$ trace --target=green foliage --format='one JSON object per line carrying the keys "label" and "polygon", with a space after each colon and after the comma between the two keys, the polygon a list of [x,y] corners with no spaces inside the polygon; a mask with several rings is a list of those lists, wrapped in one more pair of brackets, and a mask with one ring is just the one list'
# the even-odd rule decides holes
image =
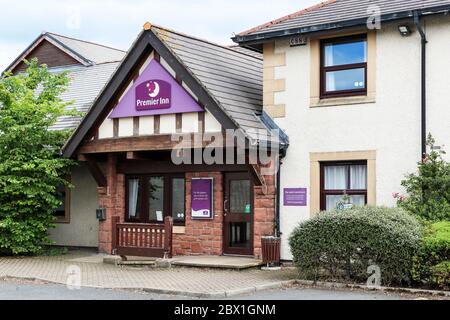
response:
{"label": "green foliage", "polygon": [[366,281],[369,276],[367,270],[368,266],[375,265],[380,266],[382,284],[387,285],[392,283],[409,282],[411,273],[412,260],[418,249],[420,243],[421,231],[420,223],[412,216],[399,208],[359,207],[342,211],[322,212],[310,219],[300,224],[292,233],[289,240],[294,262],[298,268],[302,277],[315,280],[321,277],[330,277],[334,279],[344,278],[355,281]]}
{"label": "green foliage", "polygon": [[450,288],[450,221],[445,221],[432,224],[426,227],[423,239],[422,238],[420,249],[416,257],[414,257],[413,272],[413,279],[421,284],[444,288]]}
{"label": "green foliage", "polygon": [[428,140],[428,145],[432,151],[422,162],[418,163],[418,172],[407,175],[406,179],[402,181],[401,185],[406,189],[407,196],[401,196],[394,194],[397,199],[398,205],[423,220],[434,221],[450,220],[450,162],[443,160],[444,150],[435,151],[435,141],[430,134]]}
{"label": "green foliage", "polygon": [[65,103],[58,97],[66,90],[69,80],[66,73],[51,74],[45,65],[39,66],[36,59],[28,63],[27,72],[14,76],[7,74],[0,81],[0,254],[32,254],[40,251],[43,243],[49,243],[47,236],[47,231],[52,225],[54,219],[53,212],[60,204],[56,196],[56,186],[61,185],[69,185],[65,178],[73,164],[71,160],[60,157],[60,151],[70,132],[64,131],[48,130],[60,116],[77,114],[65,110],[69,103]]}

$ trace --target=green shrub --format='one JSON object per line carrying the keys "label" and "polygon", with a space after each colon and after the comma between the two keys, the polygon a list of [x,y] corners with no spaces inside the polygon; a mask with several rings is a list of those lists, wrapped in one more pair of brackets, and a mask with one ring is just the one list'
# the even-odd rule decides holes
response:
{"label": "green shrub", "polygon": [[413,273],[413,279],[419,283],[430,286],[444,288],[450,287],[450,222],[446,221],[430,224],[425,230],[424,236],[421,242],[420,250],[415,258],[414,256]]}
{"label": "green shrub", "polygon": [[444,159],[445,151],[440,149],[435,150],[435,141],[431,135],[428,136],[428,145],[432,151],[426,157],[423,161],[418,163],[418,171],[408,175],[400,184],[406,189],[407,195],[401,195],[394,193],[393,195],[397,200],[398,205],[423,220],[428,221],[450,221],[450,163]]}
{"label": "green shrub", "polygon": [[49,130],[60,117],[79,113],[65,110],[69,104],[62,101],[59,97],[66,90],[69,80],[67,73],[51,73],[45,65],[39,66],[37,60],[33,59],[28,65],[26,72],[13,76],[9,73],[0,78],[0,215],[0,254],[11,255],[36,254],[40,252],[44,243],[50,242],[47,236],[47,230],[53,226],[54,218],[54,210],[61,204],[57,196],[57,186],[69,186],[66,177],[75,162],[60,156],[61,148],[69,136],[70,132],[66,130]]}
{"label": "green shrub", "polygon": [[352,209],[341,211],[322,212],[311,219],[300,224],[292,233],[289,240],[294,262],[298,268],[301,276],[306,278],[315,280],[322,276],[330,277],[334,279],[344,277],[348,280],[365,281],[369,276],[366,269],[372,265],[377,265],[381,272],[381,282],[385,284],[405,282],[410,282],[412,260],[417,251],[420,244],[421,226],[415,218],[399,208],[356,207]]}

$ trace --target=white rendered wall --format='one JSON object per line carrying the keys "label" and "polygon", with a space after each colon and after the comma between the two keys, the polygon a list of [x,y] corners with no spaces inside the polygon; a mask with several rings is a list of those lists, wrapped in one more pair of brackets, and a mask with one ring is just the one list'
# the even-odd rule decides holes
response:
{"label": "white rendered wall", "polygon": [[57,223],[54,229],[49,230],[50,238],[54,241],[56,245],[90,247],[98,247],[98,221],[96,218],[96,209],[98,206],[98,201],[97,184],[88,170],[83,164],[80,164],[72,170],[71,181],[74,187],[71,191],[70,202],[70,223]]}
{"label": "white rendered wall", "polygon": [[[310,45],[290,48],[285,41],[276,42],[276,52],[286,51],[286,67],[276,67],[275,74],[276,78],[286,78],[286,92],[275,94],[275,104],[286,104],[286,117],[274,119],[290,136],[290,144],[287,155],[281,169],[281,188],[307,187],[310,192],[310,152],[359,151],[376,150],[376,193],[377,205],[394,206],[395,202],[391,194],[395,191],[402,191],[400,183],[405,174],[416,171],[416,163],[420,160],[421,144],[420,127],[421,89],[421,50],[419,33],[415,32],[409,37],[401,37],[396,26],[385,26],[377,32],[376,55],[376,103],[310,108]],[[440,19],[440,23],[427,24],[426,31],[429,39],[427,63],[428,67],[428,107],[428,131],[432,132],[440,145],[445,144],[450,153],[450,103],[447,97],[450,87],[450,79],[448,75],[450,68],[450,17]],[[292,259],[287,240],[294,227],[310,217],[309,200],[310,196],[308,192],[308,207],[281,207],[282,259]]]}

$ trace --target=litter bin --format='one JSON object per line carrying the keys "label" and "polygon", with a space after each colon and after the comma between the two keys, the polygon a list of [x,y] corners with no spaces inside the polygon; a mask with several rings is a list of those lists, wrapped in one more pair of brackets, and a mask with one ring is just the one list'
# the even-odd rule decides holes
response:
{"label": "litter bin", "polygon": [[264,236],[261,238],[262,256],[263,264],[264,264],[268,267],[275,267],[280,265],[280,239],[279,237],[269,236]]}

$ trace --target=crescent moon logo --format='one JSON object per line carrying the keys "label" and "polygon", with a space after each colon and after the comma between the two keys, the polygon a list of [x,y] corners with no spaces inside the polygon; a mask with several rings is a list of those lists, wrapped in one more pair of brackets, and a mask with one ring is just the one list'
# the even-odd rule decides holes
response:
{"label": "crescent moon logo", "polygon": [[159,95],[160,90],[160,86],[159,86],[158,82],[154,81],[147,83],[147,87],[149,91],[148,92],[149,97],[154,98]]}

